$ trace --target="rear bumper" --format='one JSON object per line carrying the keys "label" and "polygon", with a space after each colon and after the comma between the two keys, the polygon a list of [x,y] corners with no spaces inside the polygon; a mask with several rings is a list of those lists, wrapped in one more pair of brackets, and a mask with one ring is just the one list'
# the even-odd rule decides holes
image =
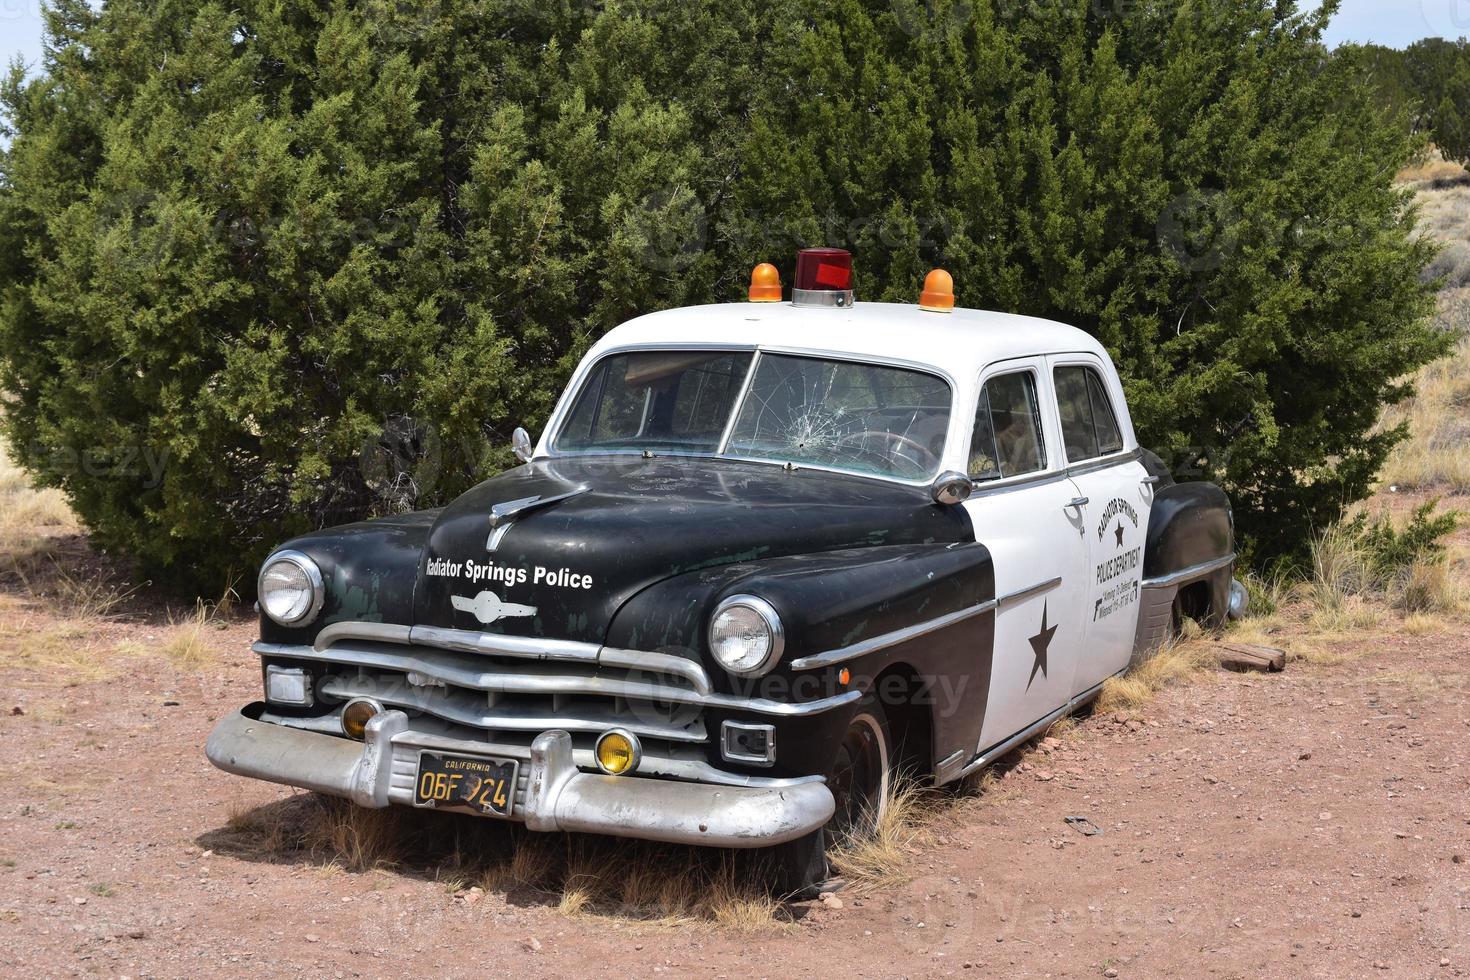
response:
{"label": "rear bumper", "polygon": [[[812,781],[777,787],[728,786],[631,776],[618,777],[582,772],[573,764],[571,735],[563,731],[546,731],[535,738],[521,762],[512,816],[533,830],[594,833],[698,845],[738,848],[766,847],[795,839],[823,826],[834,813],[834,799],[825,784]],[[425,749],[483,755],[483,746],[411,731],[406,713],[392,709],[370,719],[363,742],[282,726],[250,717],[261,709],[254,704],[221,719],[208,738],[206,756],[224,771],[346,798],[366,807],[380,808],[395,803],[411,805],[419,753]]]}

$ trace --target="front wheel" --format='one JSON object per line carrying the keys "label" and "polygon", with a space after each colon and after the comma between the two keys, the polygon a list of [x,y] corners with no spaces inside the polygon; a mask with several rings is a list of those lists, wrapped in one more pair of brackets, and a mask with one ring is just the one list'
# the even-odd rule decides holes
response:
{"label": "front wheel", "polygon": [[830,845],[858,841],[875,833],[886,811],[891,792],[895,754],[885,714],[871,693],[859,706],[840,744],[832,770],[827,776],[827,785],[833,794],[835,805],[834,815],[824,827],[806,836],[771,849],[775,864],[777,891],[798,898],[811,897],[831,873],[826,851]]}

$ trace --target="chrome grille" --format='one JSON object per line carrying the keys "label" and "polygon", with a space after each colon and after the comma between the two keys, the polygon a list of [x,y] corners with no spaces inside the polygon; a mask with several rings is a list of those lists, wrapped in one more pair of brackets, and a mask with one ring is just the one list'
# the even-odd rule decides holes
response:
{"label": "chrome grille", "polygon": [[594,735],[615,727],[625,728],[646,739],[685,744],[706,742],[702,703],[709,693],[709,682],[699,664],[672,655],[615,650],[551,640],[545,653],[523,639],[434,628],[411,628],[361,624],[361,630],[349,629],[354,624],[333,624],[310,650],[257,644],[260,653],[306,657],[328,667],[317,679],[317,691],[329,703],[341,703],[356,697],[372,698],[385,706],[485,733],[485,738],[519,738],[558,728],[576,735]]}

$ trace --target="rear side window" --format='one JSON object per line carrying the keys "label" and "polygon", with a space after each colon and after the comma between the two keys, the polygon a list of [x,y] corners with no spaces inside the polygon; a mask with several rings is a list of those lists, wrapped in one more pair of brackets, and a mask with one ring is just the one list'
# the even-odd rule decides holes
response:
{"label": "rear side window", "polygon": [[1044,469],[1045,459],[1039,409],[1034,376],[1028,371],[997,376],[988,380],[982,389],[976,416],[969,462],[969,476],[980,480],[1001,479]]}
{"label": "rear side window", "polygon": [[1068,462],[1078,462],[1120,451],[1122,447],[1121,431],[1100,376],[1091,368],[1078,366],[1058,367],[1054,375],[1062,431]]}

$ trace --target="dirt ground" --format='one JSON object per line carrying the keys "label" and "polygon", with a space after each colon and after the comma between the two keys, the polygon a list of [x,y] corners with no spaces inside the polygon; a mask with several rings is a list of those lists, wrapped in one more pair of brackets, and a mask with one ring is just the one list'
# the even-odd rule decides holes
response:
{"label": "dirt ground", "polygon": [[[0,975],[99,976],[661,975],[756,976],[839,972],[861,976],[1467,976],[1470,966],[1470,624],[1461,616],[1406,629],[1400,617],[1336,638],[1276,676],[1213,673],[1165,692],[1139,713],[1096,715],[1021,759],[982,791],[941,803],[925,844],[911,848],[907,883],[790,908],[791,922],[744,932],[707,923],[670,924],[602,914],[564,914],[545,896],[495,889],[468,898],[433,868],[411,863],[354,874],[309,851],[282,853],[239,846],[239,826],[294,794],[214,771],[201,750],[214,718],[259,695],[258,665],[248,649],[254,626],[243,618],[203,629],[204,651],[155,655],[180,628],[163,614],[107,620],[82,637],[21,589],[0,590],[0,646],[45,635],[82,646],[107,666],[80,677],[62,652],[0,667]],[[1085,837],[1063,820],[1086,815],[1104,832]]]}

